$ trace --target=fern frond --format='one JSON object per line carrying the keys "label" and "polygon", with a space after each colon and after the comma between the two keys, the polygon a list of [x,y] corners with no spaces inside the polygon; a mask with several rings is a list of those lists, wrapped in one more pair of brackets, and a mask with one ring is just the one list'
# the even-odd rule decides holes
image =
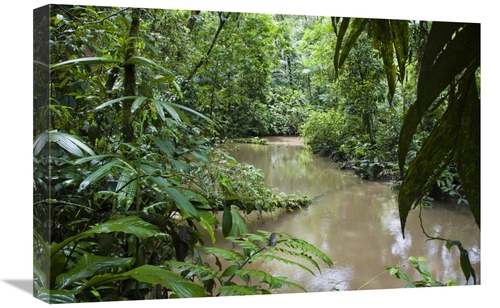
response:
{"label": "fern frond", "polygon": [[313,245],[309,243],[304,240],[293,237],[285,233],[277,233],[282,238],[288,238],[281,242],[286,246],[294,249],[303,251],[312,254],[320,259],[324,262],[329,266],[333,266],[333,262],[331,260],[328,256]]}
{"label": "fern frond", "polygon": [[248,249],[257,251],[258,250],[262,247],[250,239],[246,240],[238,238],[231,238],[227,237],[226,239],[230,240],[232,243],[236,244],[242,248],[244,249]]}
{"label": "fern frond", "polygon": [[294,257],[300,258],[306,261],[311,264],[317,269],[321,272],[319,265],[312,257],[304,252],[299,252],[279,247],[275,247],[271,250],[280,252]]}
{"label": "fern frond", "polygon": [[279,288],[283,285],[296,288],[306,292],[305,288],[298,284],[290,281],[288,281],[286,277],[279,277],[273,276],[265,272],[259,270],[251,269],[242,269],[235,272],[239,276],[243,276],[247,275],[249,276],[258,278],[260,282],[269,284],[271,288]]}
{"label": "fern frond", "polygon": [[205,247],[204,250],[208,253],[218,256],[220,256],[225,259],[225,260],[230,262],[239,264],[244,263],[245,259],[243,255],[235,251],[225,249],[216,247]]}
{"label": "fern frond", "polygon": [[287,264],[289,264],[297,266],[314,275],[313,271],[311,269],[304,265],[295,261],[277,256],[272,254],[264,254],[260,256],[266,263],[270,261],[274,260]]}
{"label": "fern frond", "polygon": [[264,244],[262,245],[267,245],[271,232],[260,230],[257,231],[257,232],[262,234],[262,235],[250,233],[244,235],[247,237],[249,241],[258,242]]}
{"label": "fern frond", "polygon": [[238,295],[236,296],[243,295],[255,295],[259,293],[252,287],[240,285],[225,285],[227,286],[223,286],[220,288],[220,292],[223,293],[228,296],[233,295]]}
{"label": "fern frond", "polygon": [[199,277],[201,281],[209,280],[217,277],[217,273],[214,269],[209,266],[196,264],[191,264],[183,262],[177,261],[166,261],[163,265],[176,268],[182,272],[189,271],[185,274],[185,278],[190,278],[194,276]]}

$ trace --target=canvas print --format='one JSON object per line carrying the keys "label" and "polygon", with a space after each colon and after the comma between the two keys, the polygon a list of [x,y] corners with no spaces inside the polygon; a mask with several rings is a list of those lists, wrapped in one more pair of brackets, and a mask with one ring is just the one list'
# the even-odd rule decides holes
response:
{"label": "canvas print", "polygon": [[317,292],[330,292],[477,285],[481,284],[480,205],[480,24],[454,21],[397,20],[330,16],[50,4],[33,10],[33,297],[48,303],[77,303]]}

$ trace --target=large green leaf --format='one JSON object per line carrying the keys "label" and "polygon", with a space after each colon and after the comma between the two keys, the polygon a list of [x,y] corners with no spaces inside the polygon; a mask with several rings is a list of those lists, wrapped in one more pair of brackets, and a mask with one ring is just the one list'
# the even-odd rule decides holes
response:
{"label": "large green leaf", "polygon": [[150,59],[140,56],[131,56],[125,63],[125,65],[143,65],[158,69],[159,70],[165,73],[170,76],[174,75],[171,71],[165,68],[154,61]]}
{"label": "large green leaf", "polygon": [[455,77],[478,60],[480,51],[480,28],[479,24],[467,24],[434,22],[431,29],[425,51],[419,76],[417,90],[417,98],[415,102],[409,109],[405,117],[400,136],[398,148],[399,164],[400,170],[403,171],[406,162],[406,158],[412,139],[421,120],[440,93],[444,91],[446,87],[454,82]]}
{"label": "large green leaf", "polygon": [[205,296],[205,290],[202,285],[197,284],[187,279],[183,279],[176,274],[165,269],[150,265],[144,265],[142,266],[124,273],[124,275],[127,275],[139,281],[154,284],[159,284],[172,291],[180,297],[201,297]]}
{"label": "large green leaf", "polygon": [[399,81],[403,82],[405,75],[405,69],[409,51],[409,25],[408,21],[404,20],[390,20],[390,25],[392,36],[392,40],[394,45],[394,49],[396,54],[399,70]]}
{"label": "large green leaf", "polygon": [[183,210],[197,220],[199,220],[199,216],[198,212],[191,202],[181,193],[179,189],[174,186],[168,181],[164,178],[160,177],[151,177],[154,183],[158,185],[158,187],[166,193],[175,201],[179,208]]}
{"label": "large green leaf", "polygon": [[124,96],[106,102],[101,104],[96,107],[95,106],[95,110],[99,110],[103,108],[107,107],[116,103],[118,103],[124,100],[132,99],[136,99],[137,100],[143,97],[133,96]]}
{"label": "large green leaf", "polygon": [[110,173],[113,168],[119,165],[121,165],[121,161],[119,160],[113,160],[101,166],[96,170],[87,176],[81,183],[79,187],[80,191],[84,190],[87,186],[105,177]]}
{"label": "large green leaf", "polygon": [[354,46],[358,38],[365,29],[369,19],[357,18],[353,20],[349,34],[343,46],[342,45],[344,37],[348,29],[350,18],[343,18],[341,23],[341,27],[338,34],[336,46],[336,50],[334,56],[335,76],[338,77],[338,72],[342,67],[347,57],[351,50]]}
{"label": "large green leaf", "polygon": [[[399,210],[403,236],[407,217],[411,209],[432,186],[437,178],[453,157],[458,157],[456,162],[458,170],[464,170],[465,176],[461,179],[469,189],[472,203],[477,207],[472,211],[479,224],[479,204],[474,203],[479,201],[479,126],[471,127],[470,125],[480,120],[470,121],[471,115],[478,117],[479,110],[479,104],[477,100],[477,95],[473,98],[476,92],[469,87],[475,87],[474,76],[475,69],[471,69],[465,76],[459,87],[458,98],[449,105],[438,126],[434,128],[430,135],[423,143],[422,147],[412,161],[405,175],[398,197]],[[460,157],[454,153],[458,152],[469,157]],[[462,149],[461,146],[471,146],[467,149]]]}
{"label": "large green leaf", "polygon": [[47,131],[42,133],[36,137],[33,146],[33,153],[35,156],[39,154],[48,143],[56,143],[67,152],[72,155],[76,156],[81,157],[85,156],[84,151],[91,155],[95,155],[92,149],[91,149],[81,141],[76,136],[54,130],[55,131]]}
{"label": "large green leaf", "polygon": [[96,226],[80,234],[67,238],[63,242],[54,244],[51,248],[51,256],[53,256],[64,247],[72,242],[80,240],[100,233],[121,232],[134,235],[140,238],[146,238],[155,236],[164,235],[160,231],[157,226],[149,223],[136,216],[129,216],[114,220],[110,220]]}
{"label": "large green leaf", "polygon": [[426,48],[419,79],[417,98],[405,117],[399,140],[399,164],[402,174],[405,166],[407,153],[414,134],[421,120],[437,97],[449,85],[455,82],[455,78],[461,75],[458,85],[458,91],[455,99],[450,101],[446,111],[411,163],[404,177],[398,199],[403,237],[407,216],[414,203],[418,201],[434,183],[436,178],[451,159],[455,158],[460,178],[476,222],[480,227],[479,188],[479,113],[480,104],[475,77],[476,70],[479,66],[480,36],[480,24],[437,23],[433,24]]}
{"label": "large green leaf", "polygon": [[464,93],[459,95],[459,99],[464,101],[463,103],[464,107],[463,114],[460,125],[457,138],[457,146],[456,153],[454,158],[457,166],[457,170],[472,213],[478,226],[480,227],[480,157],[480,101],[474,74],[471,74],[468,79],[463,82],[460,87]]}
{"label": "large green leaf", "polygon": [[80,281],[85,278],[93,276],[97,271],[105,269],[114,268],[120,268],[124,269],[130,267],[134,262],[134,258],[119,258],[98,256],[86,253],[85,252],[73,269],[66,273],[60,274],[56,279],[56,289],[62,289],[66,288],[70,285],[75,282]]}
{"label": "large green leaf", "polygon": [[88,57],[86,58],[81,58],[70,60],[55,64],[51,65],[50,68],[52,70],[56,70],[72,66],[79,65],[90,65],[111,64],[119,64],[122,62],[119,60],[110,58],[102,57]]}
{"label": "large green leaf", "polygon": [[389,21],[385,19],[377,20],[373,19],[370,21],[372,28],[372,35],[374,39],[374,43],[376,47],[380,52],[383,61],[384,67],[389,89],[387,97],[390,105],[392,105],[392,102],[396,87],[396,83],[397,79],[396,77],[397,73],[394,64],[394,55],[393,40],[391,34],[391,25]]}
{"label": "large green leaf", "polygon": [[73,292],[66,290],[54,290],[40,289],[38,290],[37,291],[37,297],[38,299],[50,304],[75,303],[76,303],[76,300],[75,295]]}
{"label": "large green leaf", "polygon": [[206,295],[203,286],[196,284],[188,279],[183,279],[176,274],[168,270],[156,266],[148,265],[144,265],[121,274],[108,274],[93,276],[84,287],[85,288],[92,287],[112,282],[131,278],[141,282],[161,285],[166,288],[173,291],[177,296],[185,298],[198,297],[203,297]]}

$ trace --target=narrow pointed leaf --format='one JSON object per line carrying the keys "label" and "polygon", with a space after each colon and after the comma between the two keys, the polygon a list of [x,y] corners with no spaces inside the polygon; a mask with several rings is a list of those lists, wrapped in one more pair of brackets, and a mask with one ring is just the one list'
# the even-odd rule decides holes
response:
{"label": "narrow pointed leaf", "polygon": [[441,92],[454,81],[455,77],[478,60],[480,53],[480,28],[479,24],[468,24],[435,22],[431,29],[425,51],[418,82],[417,93],[417,99],[414,104],[410,107],[405,117],[400,136],[398,148],[399,166],[402,173],[403,171],[410,144],[418,126],[422,118]]}
{"label": "narrow pointed leaf", "polygon": [[154,61],[150,59],[144,57],[138,56],[132,56],[126,61],[125,65],[143,65],[155,68],[163,72],[168,74],[169,76],[173,76],[173,73],[169,70],[160,65]]}
{"label": "narrow pointed leaf", "polygon": [[[365,29],[368,22],[368,19],[361,18],[357,18],[353,20],[351,29],[348,37],[341,51],[340,55],[337,55],[337,50],[340,50],[340,47],[336,47],[336,53],[334,56],[336,60],[338,57],[338,63],[335,59],[336,67],[336,74],[338,78],[338,72],[341,68],[346,60],[348,55],[355,44],[358,38]],[[336,44],[342,43],[342,39],[345,34],[345,29],[346,25],[344,25],[344,19],[341,25],[341,30],[339,31],[340,43],[338,40]],[[348,19],[346,23],[349,23]]]}
{"label": "narrow pointed leaf", "polygon": [[339,64],[339,60],[342,47],[343,40],[348,28],[350,20],[350,18],[343,18],[341,22],[340,28],[337,34],[337,40],[335,49],[334,58],[335,76],[338,77],[338,72],[340,69],[341,65]]}
{"label": "narrow pointed leaf", "polygon": [[112,160],[111,162],[107,163],[100,167],[89,175],[83,180],[79,186],[80,191],[84,190],[87,186],[93,183],[98,181],[108,175],[114,167],[121,165],[121,161],[117,160]]}
{"label": "narrow pointed leaf", "polygon": [[388,95],[388,99],[390,106],[392,106],[392,102],[395,91],[396,85],[396,70],[394,64],[394,52],[393,43],[391,35],[391,30],[389,20],[384,19],[382,20],[371,20],[372,30],[372,34],[376,42],[377,49],[380,51],[382,58],[389,89]]}
{"label": "narrow pointed leaf", "polygon": [[402,82],[405,76],[405,70],[409,47],[409,25],[408,21],[404,20],[390,20],[390,25],[392,36],[392,40],[394,45],[394,49],[396,54],[399,70],[399,80]]}
{"label": "narrow pointed leaf", "polygon": [[201,118],[210,124],[216,126],[216,124],[214,121],[200,113],[192,109],[185,106],[180,105],[175,103],[171,103],[171,105],[183,110],[187,111]]}
{"label": "narrow pointed leaf", "polygon": [[436,174],[436,171],[444,168],[450,161],[456,148],[456,144],[460,142],[457,132],[461,131],[462,118],[466,119],[469,115],[464,113],[466,100],[458,98],[454,103],[449,105],[447,110],[441,119],[440,124],[432,131],[430,135],[424,142],[421,148],[411,163],[403,179],[402,185],[398,195],[399,210],[403,236],[405,227],[406,219],[415,201],[419,199],[425,192],[421,187],[431,187],[434,183],[436,178],[440,173]]}
{"label": "narrow pointed leaf", "polygon": [[92,149],[85,144],[77,138],[77,136],[61,132],[55,131],[47,131],[40,134],[35,140],[33,144],[34,154],[35,156],[38,155],[47,144],[48,143],[56,143],[63,149],[68,153],[75,156],[81,157],[85,155],[83,152],[84,151],[91,155],[95,155]]}
{"label": "narrow pointed leaf", "polygon": [[147,97],[141,97],[143,96],[136,98],[132,105],[131,110],[133,112],[134,112],[141,106],[143,102],[147,100]]}
{"label": "narrow pointed leaf", "polygon": [[150,177],[159,187],[161,189],[165,192],[175,201],[179,208],[183,210],[189,214],[198,221],[199,219],[199,215],[197,210],[185,196],[176,188],[171,185],[168,181],[163,178],[159,177]]}
{"label": "narrow pointed leaf", "polygon": [[478,226],[480,227],[480,182],[481,180],[480,173],[480,102],[474,75],[472,72],[469,77],[460,88],[465,90],[460,94],[459,99],[464,100],[464,109],[463,113],[468,116],[462,117],[460,128],[458,132],[457,147],[455,159],[460,180],[472,213]]}
{"label": "narrow pointed leaf", "polygon": [[90,57],[86,58],[81,58],[70,60],[55,64],[51,65],[50,68],[53,71],[59,69],[65,68],[70,66],[81,65],[91,65],[112,64],[117,64],[121,63],[121,61],[116,59],[101,57]]}
{"label": "narrow pointed leaf", "polygon": [[228,206],[224,208],[222,220],[222,230],[224,237],[227,237],[230,233],[232,228],[233,222],[233,220],[230,207]]}
{"label": "narrow pointed leaf", "polygon": [[114,104],[117,103],[118,103],[124,100],[131,99],[136,99],[139,97],[135,96],[124,96],[106,102],[96,107],[95,106],[95,110],[98,110]]}

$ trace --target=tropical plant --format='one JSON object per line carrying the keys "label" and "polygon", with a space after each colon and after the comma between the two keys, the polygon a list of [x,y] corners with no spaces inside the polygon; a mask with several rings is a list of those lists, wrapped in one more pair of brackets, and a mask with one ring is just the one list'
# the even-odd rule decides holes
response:
{"label": "tropical plant", "polygon": [[447,278],[445,282],[436,281],[432,277],[431,270],[423,263],[428,260],[424,257],[418,257],[410,256],[408,260],[410,261],[410,265],[422,276],[422,279],[417,281],[410,281],[408,274],[402,271],[401,268],[406,266],[404,265],[398,264],[394,266],[386,266],[386,270],[388,270],[391,275],[406,282],[405,288],[428,287],[443,286],[456,286],[456,283],[451,279]]}
{"label": "tropical plant", "polygon": [[[318,263],[319,259],[331,268],[333,264],[329,257],[313,246],[304,241],[284,233],[274,233],[259,230],[255,233],[246,233],[239,237],[227,237],[226,239],[239,247],[239,251],[213,247],[204,247],[205,252],[214,256],[216,269],[208,264],[195,264],[172,261],[164,263],[170,267],[175,268],[185,277],[203,283],[208,293],[219,295],[243,295],[270,294],[270,291],[286,286],[306,292],[305,288],[298,284],[288,280],[287,277],[273,276],[263,271],[253,268],[247,269],[243,268],[249,263],[256,262],[260,259],[265,262],[283,262],[297,267],[314,275],[314,270],[321,271]],[[219,257],[232,264],[223,269]],[[241,284],[235,283],[235,277],[240,278]]]}
{"label": "tropical plant", "polygon": [[[262,171],[232,161],[221,165],[219,156],[228,157],[223,151],[212,148],[210,141],[220,128],[212,118],[194,110],[193,93],[186,89],[199,73],[206,73],[210,58],[205,58],[191,71],[190,66],[202,52],[188,53],[188,49],[180,48],[175,52],[158,42],[163,38],[159,32],[169,29],[186,30],[178,24],[188,15],[182,12],[142,9],[53,5],[50,14],[52,64],[37,65],[50,71],[50,97],[41,104],[39,93],[35,93],[33,151],[34,175],[34,272],[37,298],[51,303],[205,296],[204,288],[167,269],[163,263],[175,260],[180,263],[191,257],[197,264],[203,264],[198,251],[204,234],[209,234],[213,245],[215,241],[215,226],[222,224],[223,235],[237,237],[248,233],[244,214],[255,210],[272,212],[280,205],[293,206],[295,198],[300,207],[308,202],[306,197],[278,194],[264,185]],[[269,81],[257,79],[242,92],[254,94],[259,100],[265,96],[254,89]],[[201,28],[202,20],[197,20],[174,43],[178,44]],[[258,63],[265,73],[270,60],[253,58],[246,66],[246,73],[253,74],[252,65]],[[272,26],[270,17],[248,16],[249,24]],[[181,68],[164,60],[164,54],[186,62]],[[249,54],[257,52],[260,46],[248,36],[246,43],[254,49]],[[316,254],[316,249],[304,243],[300,249]],[[281,278],[268,277],[275,287]],[[215,217],[218,211],[223,211],[221,222]],[[148,17],[159,22],[155,24],[147,22]],[[229,18],[228,14],[220,13],[218,17]],[[217,49],[215,37],[211,48]],[[208,11],[203,18],[213,17]],[[202,17],[193,11],[193,18]],[[175,21],[164,15],[175,16]],[[295,239],[289,243],[300,243]]]}
{"label": "tropical plant", "polygon": [[[411,208],[430,190],[437,179],[452,160],[455,162],[460,179],[476,222],[480,227],[479,178],[479,112],[480,100],[477,82],[480,64],[480,25],[472,23],[440,22],[433,22],[423,51],[419,69],[417,88],[417,98],[406,113],[399,138],[398,151],[399,166],[403,179],[398,199],[402,230],[404,235],[406,219]],[[375,46],[381,52],[389,88],[388,101],[392,104],[397,80],[402,82],[405,78],[405,70],[409,53],[409,40],[408,21],[338,18],[332,18],[334,27],[338,24],[338,37],[334,61],[337,75],[344,64],[349,53],[366,26],[370,25]],[[425,140],[414,158],[408,163],[407,156],[418,127],[426,115],[443,105],[446,111],[437,118],[430,134]],[[398,72],[394,63],[394,54],[397,61]]]}
{"label": "tropical plant", "polygon": [[137,294],[144,296],[148,289],[148,285],[157,284],[166,288],[174,295],[181,297],[196,297],[205,296],[205,292],[200,286],[182,278],[176,274],[164,268],[146,264],[135,265],[145,260],[138,260],[133,257],[124,257],[122,253],[116,251],[117,255],[103,256],[98,254],[103,252],[95,249],[100,245],[96,242],[100,235],[112,235],[115,241],[128,240],[120,234],[132,236],[137,240],[155,239],[159,241],[169,240],[169,236],[161,232],[158,227],[143,220],[136,216],[126,216],[96,225],[84,232],[67,238],[59,243],[55,242],[47,243],[38,233],[34,231],[34,285],[36,289],[36,298],[51,303],[73,303],[85,301],[104,301],[137,298]]}

